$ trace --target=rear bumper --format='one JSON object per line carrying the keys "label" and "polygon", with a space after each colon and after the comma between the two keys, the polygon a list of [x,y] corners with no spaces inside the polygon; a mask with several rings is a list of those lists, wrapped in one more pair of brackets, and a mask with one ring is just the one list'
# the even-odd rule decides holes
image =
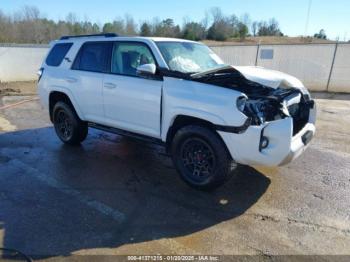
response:
{"label": "rear bumper", "polygon": [[40,103],[43,108],[48,109],[49,107],[49,96],[48,91],[44,88],[43,79],[38,83],[37,90],[38,88],[38,94],[40,99]]}
{"label": "rear bumper", "polygon": [[[250,126],[244,133],[240,134],[229,133],[220,131],[219,133],[226,145],[233,159],[239,163],[247,165],[279,166],[289,163],[301,155],[305,151],[316,131],[315,125],[316,119],[316,107],[312,108],[310,111],[309,120],[302,130],[293,136],[293,119],[289,117],[284,119],[273,121],[260,126]],[[268,148],[260,149],[260,142],[262,135],[268,138],[269,142]]]}

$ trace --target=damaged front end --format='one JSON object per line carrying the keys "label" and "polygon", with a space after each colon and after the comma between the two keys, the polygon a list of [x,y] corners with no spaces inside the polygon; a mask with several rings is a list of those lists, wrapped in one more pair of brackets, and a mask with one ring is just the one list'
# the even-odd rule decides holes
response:
{"label": "damaged front end", "polygon": [[272,89],[268,94],[264,95],[250,94],[245,97],[240,97],[237,103],[240,104],[245,104],[242,112],[250,118],[252,125],[261,125],[265,123],[282,119],[290,116],[293,120],[293,135],[297,134],[308,122],[309,119],[310,109],[314,107],[314,101],[311,100],[309,94],[302,94],[300,90],[294,88],[286,89],[278,88],[276,89]]}
{"label": "damaged front end", "polygon": [[301,89],[286,86],[274,88],[249,80],[244,75],[234,68],[229,66],[219,69],[191,75],[192,80],[224,87],[236,90],[244,93],[244,96],[239,97],[237,101],[237,106],[240,111],[250,118],[250,123],[257,126],[262,125],[267,122],[275,121],[289,117],[293,118],[293,135],[297,134],[308,123],[310,111],[314,106],[314,102],[308,93],[303,93]]}
{"label": "damaged front end", "polygon": [[[249,79],[233,67],[229,66],[228,67],[191,75],[191,80],[232,89],[243,93],[237,100],[237,108],[248,117],[249,123],[244,132],[233,133],[218,131],[227,146],[233,159],[242,164],[251,165],[277,166],[287,164],[304,152],[315,133],[315,119],[316,113],[315,104],[308,92],[298,81],[291,77],[287,81],[281,80],[279,83],[276,76],[277,72],[267,72],[266,81],[253,81]],[[262,83],[268,83],[267,77],[271,84],[274,81],[275,86],[268,86]],[[278,75],[282,77],[288,78],[288,75]],[[266,77],[263,73],[259,77]],[[261,73],[263,69],[258,69]]]}

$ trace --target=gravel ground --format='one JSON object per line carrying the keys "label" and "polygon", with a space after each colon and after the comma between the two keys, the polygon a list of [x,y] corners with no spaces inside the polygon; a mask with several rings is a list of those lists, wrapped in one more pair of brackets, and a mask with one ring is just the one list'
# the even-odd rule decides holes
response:
{"label": "gravel ground", "polygon": [[9,96],[7,95],[16,96],[35,95],[37,94],[37,85],[36,81],[18,82],[8,82],[10,83],[2,82],[0,80],[0,95],[3,96]]}

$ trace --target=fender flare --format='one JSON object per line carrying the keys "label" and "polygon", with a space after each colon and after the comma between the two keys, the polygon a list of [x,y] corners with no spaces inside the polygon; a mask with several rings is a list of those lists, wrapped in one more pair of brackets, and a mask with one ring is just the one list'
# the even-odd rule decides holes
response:
{"label": "fender flare", "polygon": [[56,88],[52,88],[49,93],[49,99],[51,94],[51,93],[55,92],[59,92],[64,94],[68,97],[72,104],[79,118],[84,121],[85,119],[84,115],[81,110],[77,102],[72,93],[69,89],[61,87],[54,87]]}
{"label": "fender flare", "polygon": [[169,113],[167,118],[166,115],[162,124],[162,130],[161,137],[162,141],[166,141],[169,130],[175,121],[176,118],[180,116],[186,116],[196,118],[205,121],[209,122],[215,126],[218,125],[223,126],[227,125],[223,118],[212,113],[205,111],[201,110],[197,110],[190,108],[182,107],[178,107],[171,111],[170,116]]}

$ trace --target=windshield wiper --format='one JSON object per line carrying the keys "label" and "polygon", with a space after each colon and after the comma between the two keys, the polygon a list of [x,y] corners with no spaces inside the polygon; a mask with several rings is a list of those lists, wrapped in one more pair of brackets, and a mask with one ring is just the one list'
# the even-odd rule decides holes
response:
{"label": "windshield wiper", "polygon": [[176,78],[191,79],[191,75],[194,73],[186,73],[174,70],[170,70],[165,68],[159,68],[159,73],[163,76],[174,77]]}

